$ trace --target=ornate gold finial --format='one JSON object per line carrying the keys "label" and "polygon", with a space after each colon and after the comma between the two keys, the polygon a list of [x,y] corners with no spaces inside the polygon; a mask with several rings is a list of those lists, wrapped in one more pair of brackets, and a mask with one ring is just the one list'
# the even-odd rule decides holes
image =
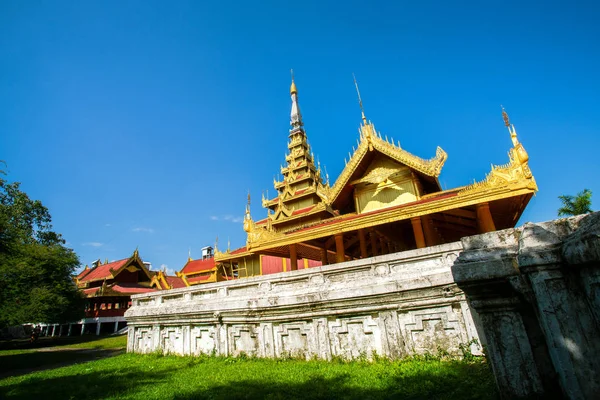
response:
{"label": "ornate gold finial", "polygon": [[229,253],[230,251],[230,240],[228,236],[227,248],[226,252]]}
{"label": "ornate gold finial", "polygon": [[297,94],[297,89],[294,80],[294,76],[293,69],[291,69],[291,81],[292,79],[290,90],[290,94]]}
{"label": "ornate gold finial", "polygon": [[366,125],[367,124],[367,120],[365,115],[361,97],[358,85],[354,74],[353,72],[353,77],[359,101],[359,104],[361,111],[363,123]]}
{"label": "ornate gold finial", "polygon": [[216,254],[218,251],[218,234],[215,239],[215,243],[214,248]]}
{"label": "ornate gold finial", "polygon": [[506,127],[510,127],[510,121],[507,113],[503,106],[501,105],[502,110],[502,114],[504,121]]}
{"label": "ornate gold finial", "polygon": [[188,262],[194,261],[193,260],[191,256],[191,246],[188,250]]}
{"label": "ornate gold finial", "polygon": [[104,264],[108,264],[108,258],[105,258],[105,260]]}

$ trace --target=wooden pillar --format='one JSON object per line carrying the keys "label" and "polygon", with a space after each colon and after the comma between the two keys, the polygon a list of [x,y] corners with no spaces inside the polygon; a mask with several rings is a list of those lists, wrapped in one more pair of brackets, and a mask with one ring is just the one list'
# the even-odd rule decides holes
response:
{"label": "wooden pillar", "polygon": [[430,216],[422,216],[421,219],[422,219],[423,229],[424,234],[427,247],[428,246],[433,246],[438,244],[438,243],[435,230],[432,224],[432,220],[431,220]]}
{"label": "wooden pillar", "polygon": [[321,261],[322,265],[326,265],[330,262],[328,262],[328,257],[327,250],[324,246],[322,249],[321,247]]}
{"label": "wooden pillar", "polygon": [[388,253],[386,247],[386,241],[384,237],[382,235],[379,239],[381,254],[386,254]]}
{"label": "wooden pillar", "polygon": [[376,256],[380,253],[378,253],[376,240],[375,233],[374,231],[370,231],[369,233],[371,245],[372,252],[372,256]]}
{"label": "wooden pillar", "polygon": [[297,257],[297,253],[296,244],[291,244],[289,245],[290,253],[290,270],[297,270],[298,268]]}
{"label": "wooden pillar", "polygon": [[360,248],[361,258],[366,258],[368,257],[367,250],[367,246],[366,242],[364,229],[360,229],[359,228],[358,233],[360,244]]}
{"label": "wooden pillar", "polygon": [[417,248],[422,248],[426,247],[426,245],[420,217],[413,217],[412,219],[411,217],[411,222],[415,238],[415,240]]}
{"label": "wooden pillar", "polygon": [[489,207],[489,203],[485,202],[486,203],[481,203],[476,205],[477,222],[479,227],[480,233],[485,233],[495,231],[496,229]]}
{"label": "wooden pillar", "polygon": [[341,233],[337,233],[339,234],[335,234],[336,256],[336,263],[344,262],[345,260],[345,253],[343,239],[343,234]]}

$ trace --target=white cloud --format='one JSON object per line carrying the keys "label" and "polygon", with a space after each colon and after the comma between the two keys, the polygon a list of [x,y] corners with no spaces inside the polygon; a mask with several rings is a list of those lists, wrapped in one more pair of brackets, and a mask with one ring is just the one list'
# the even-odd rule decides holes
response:
{"label": "white cloud", "polygon": [[137,227],[132,229],[133,232],[141,232],[150,233],[154,233],[154,229],[150,228],[141,227]]}
{"label": "white cloud", "polygon": [[171,268],[167,267],[169,266],[165,264],[161,264],[160,266],[160,270],[164,270],[167,275],[171,276],[175,276],[175,270]]}
{"label": "white cloud", "polygon": [[224,220],[229,221],[235,223],[239,223],[243,221],[243,218],[241,217],[235,217],[231,215],[226,215],[224,218]]}
{"label": "white cloud", "polygon": [[106,223],[105,226],[106,227],[110,227],[113,226],[109,223]]}
{"label": "white cloud", "polygon": [[84,246],[96,247],[100,247],[104,245],[103,243],[97,242],[86,242],[81,244]]}
{"label": "white cloud", "polygon": [[226,215],[222,217],[214,216],[215,215],[208,217],[213,221],[218,221],[220,220],[227,221],[235,223],[239,223],[243,222],[243,217],[235,217],[231,215]]}

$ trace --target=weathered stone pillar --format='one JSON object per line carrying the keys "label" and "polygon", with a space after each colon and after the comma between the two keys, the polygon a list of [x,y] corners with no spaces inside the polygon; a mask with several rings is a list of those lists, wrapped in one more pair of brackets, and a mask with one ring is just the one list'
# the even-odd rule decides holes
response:
{"label": "weathered stone pillar", "polygon": [[81,326],[81,330],[80,335],[84,335],[85,331],[86,324],[84,323],[82,323]]}
{"label": "weathered stone pillar", "polygon": [[368,256],[367,251],[367,247],[364,229],[359,229],[358,232],[359,239],[360,245],[361,258],[367,258]]}
{"label": "weathered stone pillar", "polygon": [[342,233],[339,233],[335,234],[336,256],[336,263],[340,263],[345,261],[345,252],[343,239],[343,235]]}
{"label": "weathered stone pillar", "polygon": [[98,321],[96,327],[96,335],[100,335],[101,329],[101,322]]}
{"label": "weathered stone pillar", "polygon": [[51,336],[53,337],[55,336],[55,332],[56,326],[54,323],[52,326],[52,332]]}
{"label": "weathered stone pillar", "polygon": [[422,248],[426,247],[426,245],[420,217],[413,217],[412,219],[411,217],[411,222],[415,238],[415,240],[417,248]]}
{"label": "weathered stone pillar", "polygon": [[462,239],[464,250],[452,268],[454,278],[480,316],[479,330],[485,333],[489,357],[502,398],[517,398],[532,397],[582,399],[593,398],[600,392],[598,373],[600,369],[600,325],[599,311],[600,283],[600,212],[588,215],[536,224],[526,224],[521,228],[494,232]]}
{"label": "weathered stone pillar", "polygon": [[542,396],[546,393],[534,354],[522,312],[523,304],[507,278],[518,274],[514,267],[517,253],[517,240],[512,229],[485,235],[467,237],[462,239],[464,249],[452,267],[453,276],[457,284],[466,294],[472,306],[480,316],[479,337],[485,336],[489,358],[502,399]]}
{"label": "weathered stone pillar", "polygon": [[68,329],[67,336],[71,336],[72,330],[72,325],[71,322],[68,326]]}
{"label": "weathered stone pillar", "polygon": [[485,202],[486,203],[480,203],[476,205],[476,209],[477,219],[478,224],[480,233],[484,233],[491,232],[496,230],[494,222],[491,213],[489,209],[489,203]]}
{"label": "weathered stone pillar", "polygon": [[[562,242],[572,231],[568,224],[550,223],[542,224],[525,224],[521,238],[518,260],[521,273],[526,275],[535,297],[540,325],[548,342],[550,355],[564,393],[569,398],[595,398],[600,392],[600,382],[598,378],[600,370],[600,330],[584,289],[578,271],[564,262],[562,255]],[[596,269],[599,265],[600,258],[595,258],[597,251],[586,252],[587,248],[595,246],[582,246],[584,240],[580,232],[569,244],[570,254],[579,253],[582,261],[587,257],[584,264],[596,263]],[[600,218],[588,218],[588,225],[583,218],[579,229],[593,233],[587,237],[595,237],[595,245],[600,245]],[[596,222],[595,226],[590,226],[589,222]]]}
{"label": "weathered stone pillar", "polygon": [[290,270],[298,270],[297,253],[296,244],[291,244],[289,245],[290,255]]}

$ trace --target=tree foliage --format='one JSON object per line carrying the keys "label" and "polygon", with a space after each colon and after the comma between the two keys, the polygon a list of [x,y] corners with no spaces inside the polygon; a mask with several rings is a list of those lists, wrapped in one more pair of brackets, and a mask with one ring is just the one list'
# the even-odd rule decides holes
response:
{"label": "tree foliage", "polygon": [[38,200],[33,200],[21,190],[18,182],[10,183],[3,178],[6,174],[0,169],[0,327],[8,326],[31,322],[65,322],[81,318],[83,313],[83,300],[72,279],[72,275],[79,264],[79,259],[73,251],[64,246],[65,242],[60,235],[52,230],[51,217],[47,208]]}
{"label": "tree foliage", "polygon": [[591,205],[591,199],[592,193],[589,189],[585,189],[579,193],[575,196],[565,195],[559,196],[559,198],[562,203],[562,207],[558,211],[558,216],[571,216],[583,214],[592,212]]}

